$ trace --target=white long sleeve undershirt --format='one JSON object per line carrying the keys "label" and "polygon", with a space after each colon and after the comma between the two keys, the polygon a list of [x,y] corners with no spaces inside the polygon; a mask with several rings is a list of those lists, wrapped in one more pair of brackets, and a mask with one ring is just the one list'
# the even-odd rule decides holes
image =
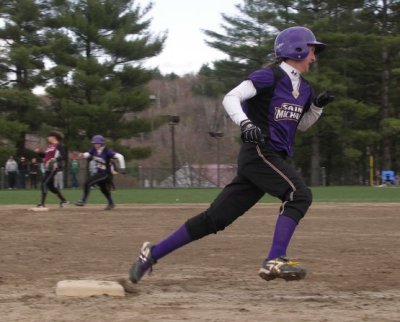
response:
{"label": "white long sleeve undershirt", "polygon": [[301,131],[303,132],[310,128],[319,118],[323,112],[323,108],[318,107],[313,104],[311,104],[310,108],[303,116],[299,123],[297,128]]}
{"label": "white long sleeve undershirt", "polygon": [[[115,153],[115,154],[113,158],[117,159],[119,164],[119,168],[124,169],[126,168],[125,160],[123,155],[119,153]],[[83,153],[83,157],[86,158],[88,158],[92,155],[88,152],[84,152],[86,153]]]}
{"label": "white long sleeve undershirt", "polygon": [[243,102],[254,97],[257,93],[256,89],[253,84],[251,80],[245,80],[236,87],[229,92],[225,96],[222,103],[226,111],[234,123],[240,126],[240,123],[248,118],[242,109],[242,102]]}
{"label": "white long sleeve undershirt", "polygon": [[120,169],[124,169],[126,168],[124,156],[123,155],[119,153],[115,153],[114,158],[116,158],[118,160],[119,166]]}

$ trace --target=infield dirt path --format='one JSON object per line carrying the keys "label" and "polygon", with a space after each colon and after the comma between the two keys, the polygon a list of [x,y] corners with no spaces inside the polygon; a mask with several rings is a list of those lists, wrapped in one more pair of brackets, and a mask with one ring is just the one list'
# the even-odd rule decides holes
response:
{"label": "infield dirt path", "polygon": [[291,244],[289,255],[299,260],[308,271],[307,279],[299,282],[264,281],[257,276],[258,267],[269,249],[279,204],[258,205],[224,231],[191,244],[160,260],[151,276],[147,276],[124,298],[97,297],[93,298],[77,298],[57,297],[54,292],[57,281],[67,279],[86,279],[115,280],[126,275],[132,261],[137,255],[143,240],[157,241],[177,228],[188,218],[204,209],[207,205],[141,206],[121,206],[109,213],[96,206],[81,208],[69,207],[44,213],[28,212],[25,206],[6,206],[0,208],[0,322],[21,321],[86,321],[230,321],[313,322],[366,321],[375,322],[400,321],[400,204],[315,204],[299,227]]}

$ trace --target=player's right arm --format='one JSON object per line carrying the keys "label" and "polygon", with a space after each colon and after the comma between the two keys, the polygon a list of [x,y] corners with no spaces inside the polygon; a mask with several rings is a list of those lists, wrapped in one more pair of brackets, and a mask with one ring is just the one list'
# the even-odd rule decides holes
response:
{"label": "player's right arm", "polygon": [[83,153],[82,152],[77,155],[79,156],[77,157],[86,159],[90,160],[92,158],[93,154],[92,149],[88,151]]}
{"label": "player's right arm", "polygon": [[223,106],[228,114],[235,123],[241,127],[241,138],[244,143],[264,143],[264,138],[261,129],[251,121],[243,110],[242,106],[244,102],[256,96],[258,92],[273,85],[274,81],[274,76],[271,68],[264,68],[251,73],[246,80],[233,89],[224,97]]}
{"label": "player's right arm", "polygon": [[244,112],[242,108],[242,103],[247,100],[253,98],[257,93],[257,91],[251,80],[245,80],[236,87],[226,94],[222,102],[225,109],[228,115],[229,115],[233,122],[240,126],[242,122],[248,119],[247,115]]}
{"label": "player's right arm", "polygon": [[242,108],[242,103],[247,100],[252,98],[258,93],[252,81],[250,80],[245,80],[240,84],[232,90],[225,96],[223,101],[223,105],[226,111],[230,117],[233,121],[235,123],[241,127],[241,138],[243,142],[250,143],[262,143],[264,139],[260,128],[254,125],[252,121],[248,119]]}
{"label": "player's right arm", "polygon": [[45,153],[42,151],[41,151],[38,147],[34,149],[34,151],[37,155],[38,157],[43,158],[45,157]]}

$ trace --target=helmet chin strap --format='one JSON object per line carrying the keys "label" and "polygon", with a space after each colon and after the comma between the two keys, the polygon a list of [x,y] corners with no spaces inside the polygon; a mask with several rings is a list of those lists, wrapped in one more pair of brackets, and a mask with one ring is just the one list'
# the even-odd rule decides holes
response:
{"label": "helmet chin strap", "polygon": [[305,62],[305,59],[299,61],[288,59],[284,62],[286,63],[295,69],[301,74],[307,73],[314,62],[315,61],[311,61]]}
{"label": "helmet chin strap", "polygon": [[301,74],[302,72],[301,68],[299,68],[299,61],[291,60],[292,59],[288,59],[284,62],[287,64],[291,66],[292,67]]}

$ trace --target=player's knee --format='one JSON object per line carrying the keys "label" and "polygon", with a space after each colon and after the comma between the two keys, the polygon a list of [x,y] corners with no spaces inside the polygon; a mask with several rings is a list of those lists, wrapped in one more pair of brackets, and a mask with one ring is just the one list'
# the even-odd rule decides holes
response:
{"label": "player's knee", "polygon": [[53,186],[48,186],[48,190],[55,194],[58,192],[58,188],[57,188]]}
{"label": "player's knee", "polygon": [[285,196],[284,201],[288,202],[292,202],[301,203],[310,206],[313,198],[311,190],[307,187],[302,187],[304,188],[299,188],[293,192],[293,191],[290,192]]}
{"label": "player's knee", "polygon": [[310,189],[306,187],[295,190],[288,199],[284,206],[284,214],[290,217],[297,222],[301,222],[299,221],[304,217],[308,210],[312,202],[313,197]]}
{"label": "player's knee", "polygon": [[313,197],[311,189],[310,189],[307,187],[304,188],[299,190],[298,195],[298,196],[304,203],[307,208],[308,209],[312,203]]}
{"label": "player's knee", "polygon": [[201,238],[213,232],[211,230],[210,220],[209,216],[208,218],[206,211],[187,220],[186,225],[189,234],[193,241]]}
{"label": "player's knee", "polygon": [[298,210],[298,221],[299,221],[304,217],[312,203],[313,196],[311,190],[307,187],[304,188],[299,190],[296,197],[297,198]]}

